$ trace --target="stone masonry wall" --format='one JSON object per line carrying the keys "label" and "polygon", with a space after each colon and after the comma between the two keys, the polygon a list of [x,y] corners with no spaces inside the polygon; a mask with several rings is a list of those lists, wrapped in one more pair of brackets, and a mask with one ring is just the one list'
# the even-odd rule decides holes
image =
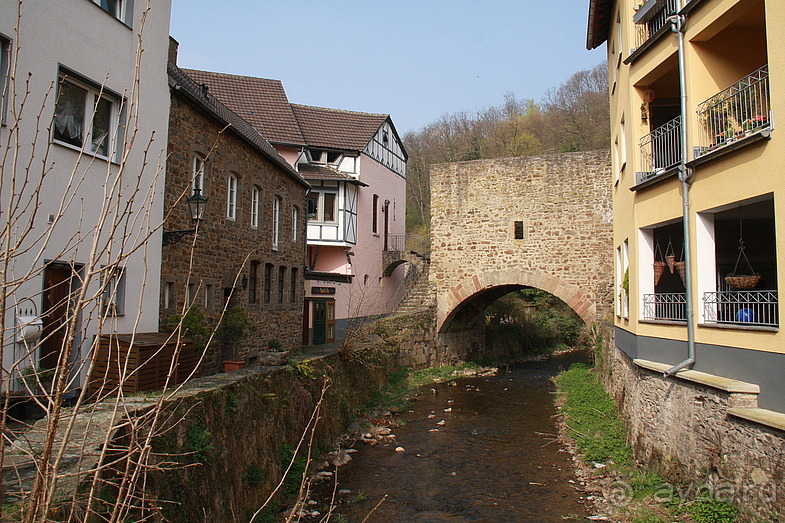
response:
{"label": "stone masonry wall", "polygon": [[698,490],[721,499],[733,499],[750,520],[775,520],[775,514],[785,515],[785,434],[781,431],[729,415],[728,407],[746,407],[755,399],[745,394],[734,394],[677,378],[665,378],[660,374],[639,367],[615,345],[610,327],[610,340],[605,349],[605,386],[615,399],[627,423],[628,438],[634,449],[636,458],[655,468],[677,489],[695,494]]}
{"label": "stone masonry wall", "polygon": [[[448,316],[469,298],[482,290],[504,285],[525,285],[539,288],[552,293],[567,303],[587,322],[611,315],[613,262],[610,158],[608,150],[584,152],[440,164],[431,167],[431,278],[437,293],[438,325],[440,329]],[[515,221],[523,222],[523,239],[515,239]]]}
{"label": "stone masonry wall", "polygon": [[[206,214],[201,224],[194,252],[190,283],[196,287],[195,303],[204,309],[210,326],[216,325],[227,295],[231,295],[230,306],[240,306],[247,312],[257,329],[235,351],[227,344],[214,343],[203,366],[203,373],[218,370],[223,360],[253,360],[270,339],[278,338],[285,350],[300,347],[303,309],[305,233],[305,187],[228,129],[221,132],[224,127],[173,90],[170,117],[169,149],[164,213],[172,213],[166,223],[166,230],[191,229],[192,225],[185,200],[176,201],[190,186],[195,152],[207,157],[203,193],[208,199]],[[192,236],[188,236],[179,243],[163,247],[161,307],[161,326],[165,328],[169,317],[180,313],[186,296]],[[236,220],[227,219],[227,178],[231,172],[238,177]],[[279,250],[272,250],[273,198],[281,197]],[[254,184],[261,189],[258,229],[251,227],[251,192]],[[253,282],[250,271],[251,261],[259,262],[256,285],[256,303],[249,303]],[[297,239],[293,242],[292,209],[295,205],[298,209]],[[265,267],[268,263],[272,266],[270,282],[265,282]],[[283,268],[283,294],[279,295],[279,270]],[[270,285],[269,304],[265,299],[265,284]],[[168,307],[165,298],[168,283],[170,293]],[[249,278],[245,289],[242,284],[243,275]],[[290,294],[294,287],[294,301]],[[295,281],[292,286],[293,268]]]}

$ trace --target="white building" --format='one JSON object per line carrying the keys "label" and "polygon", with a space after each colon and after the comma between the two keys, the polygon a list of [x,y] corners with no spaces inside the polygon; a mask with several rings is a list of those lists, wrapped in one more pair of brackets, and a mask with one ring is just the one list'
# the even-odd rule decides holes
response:
{"label": "white building", "polygon": [[[97,333],[158,332],[162,206],[169,102],[166,68],[171,3],[167,0],[155,0],[148,9],[141,0],[50,0],[43,2],[0,2],[1,86],[3,90],[0,153],[3,258],[0,270],[4,315],[3,344],[3,378],[18,390],[17,376],[25,368],[55,369],[69,362],[70,389],[79,388],[84,381],[90,355]],[[43,335],[36,338],[39,322]]]}

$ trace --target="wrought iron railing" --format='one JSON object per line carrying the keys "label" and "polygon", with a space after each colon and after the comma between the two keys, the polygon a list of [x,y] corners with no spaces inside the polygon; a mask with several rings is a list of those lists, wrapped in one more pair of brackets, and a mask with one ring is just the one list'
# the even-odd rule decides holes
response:
{"label": "wrought iron railing", "polygon": [[388,236],[387,251],[400,251],[415,252],[421,254],[426,254],[430,251],[429,244],[429,240],[418,235],[408,234],[389,234]]}
{"label": "wrought iron railing", "polygon": [[645,294],[643,297],[643,318],[647,320],[661,320],[686,321],[686,293],[657,293],[655,294]]}
{"label": "wrought iron railing", "polygon": [[751,291],[731,291],[709,292],[704,293],[704,322],[711,323],[769,326],[778,326],[778,292],[774,290],[755,290]]}
{"label": "wrought iron railing", "polygon": [[741,138],[770,126],[771,118],[768,66],[766,65],[727,88],[699,104],[697,112],[701,126],[699,146],[694,148],[694,157],[697,158],[718,148],[728,145]]}
{"label": "wrought iron railing", "polygon": [[640,139],[639,144],[641,159],[640,170],[636,175],[636,180],[638,184],[642,183],[663,171],[678,164],[681,159],[681,130],[682,120],[679,116],[657,128]]}
{"label": "wrought iron railing", "polygon": [[659,0],[652,12],[653,14],[647,18],[645,22],[636,24],[636,37],[635,48],[638,48],[660,31],[668,22],[668,18],[678,12],[679,6],[678,0]]}

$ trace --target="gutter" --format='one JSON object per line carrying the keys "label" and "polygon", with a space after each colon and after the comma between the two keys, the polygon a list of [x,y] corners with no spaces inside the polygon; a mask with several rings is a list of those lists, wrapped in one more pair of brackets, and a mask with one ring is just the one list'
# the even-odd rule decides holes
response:
{"label": "gutter", "polygon": [[692,277],[691,243],[689,219],[689,190],[693,175],[692,169],[687,168],[687,119],[686,74],[684,56],[684,28],[687,18],[683,15],[674,15],[669,18],[672,31],[678,34],[678,54],[681,113],[682,123],[680,135],[681,143],[681,157],[678,176],[681,183],[683,223],[685,265],[685,290],[688,354],[685,360],[662,373],[665,378],[672,376],[682,369],[692,366],[695,362],[695,320],[693,306],[693,299],[694,295]]}

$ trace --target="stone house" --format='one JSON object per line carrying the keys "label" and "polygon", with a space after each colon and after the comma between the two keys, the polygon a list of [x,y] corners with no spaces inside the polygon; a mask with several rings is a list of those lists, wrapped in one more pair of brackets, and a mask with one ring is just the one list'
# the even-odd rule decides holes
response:
{"label": "stone house", "polygon": [[304,213],[307,220],[307,238],[306,281],[302,343],[317,344],[343,339],[352,320],[391,312],[403,296],[406,266],[384,267],[383,252],[403,248],[405,237],[406,152],[389,115],[331,109],[289,103],[281,81],[201,71],[187,70],[188,75],[209,87],[209,91],[263,134],[277,150],[312,186]]}
{"label": "stone house", "polygon": [[607,44],[610,94],[614,185],[615,308],[612,386],[630,420],[631,437],[642,457],[655,456],[666,463],[681,463],[694,478],[708,471],[708,482],[729,482],[739,502],[750,511],[785,513],[782,467],[785,450],[785,334],[779,332],[783,309],[778,306],[778,289],[785,284],[785,273],[778,263],[785,258],[785,222],[777,216],[785,206],[785,180],[782,160],[785,147],[773,126],[774,118],[785,113],[785,56],[785,35],[779,30],[785,18],[785,3],[769,0],[589,0],[588,49]]}
{"label": "stone house", "polygon": [[[3,252],[7,264],[2,289],[7,292],[3,338],[3,384],[19,389],[19,373],[25,369],[67,369],[70,389],[82,388],[99,334],[157,333],[162,206],[169,98],[165,71],[171,1],[162,0],[147,8],[143,2],[103,2],[98,0],[73,2],[0,2],[0,143],[4,236],[12,248]],[[141,38],[145,53],[136,56]]]}
{"label": "stone house", "polygon": [[256,328],[242,340],[229,340],[221,330],[202,368],[207,371],[219,369],[223,360],[254,362],[263,348],[276,339],[284,350],[299,348],[304,299],[305,211],[308,182],[286,162],[257,130],[225,106],[203,85],[193,79],[170,59],[168,69],[171,92],[169,155],[164,202],[166,221],[165,243],[173,241],[178,232],[194,228],[185,199],[198,192],[207,199],[204,216],[198,225],[198,234],[164,246],[160,311],[162,324],[182,313],[186,304],[193,304],[205,312],[207,325],[214,328],[226,303],[229,313],[247,317]]}

